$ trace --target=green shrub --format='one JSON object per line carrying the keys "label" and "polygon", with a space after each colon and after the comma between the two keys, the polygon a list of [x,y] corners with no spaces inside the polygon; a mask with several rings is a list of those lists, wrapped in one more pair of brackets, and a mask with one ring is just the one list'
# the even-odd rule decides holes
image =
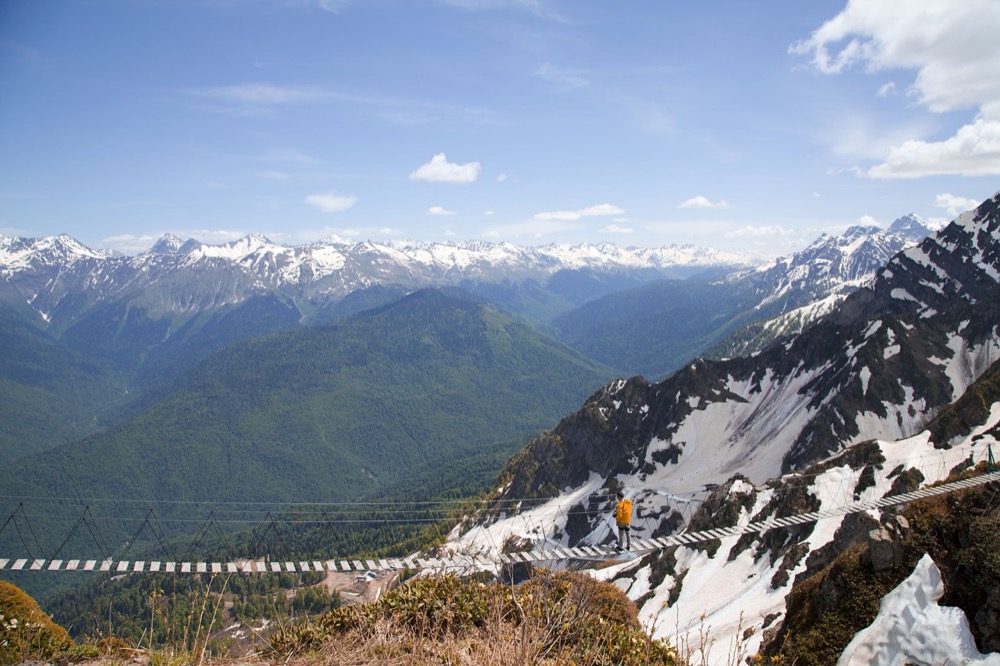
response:
{"label": "green shrub", "polygon": [[0,581],[0,663],[7,664],[30,660],[48,660],[72,647],[73,643],[68,634],[63,628],[55,624],[39,607],[35,600],[10,583]]}

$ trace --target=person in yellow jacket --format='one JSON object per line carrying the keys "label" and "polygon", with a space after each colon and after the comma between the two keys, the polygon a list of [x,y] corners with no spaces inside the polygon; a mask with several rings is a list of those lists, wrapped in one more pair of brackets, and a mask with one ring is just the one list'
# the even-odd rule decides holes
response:
{"label": "person in yellow jacket", "polygon": [[624,497],[623,492],[617,492],[617,503],[615,511],[615,518],[618,529],[618,540],[617,547],[619,551],[623,550],[628,550],[631,548],[630,537],[630,526],[632,511],[632,503],[630,499]]}

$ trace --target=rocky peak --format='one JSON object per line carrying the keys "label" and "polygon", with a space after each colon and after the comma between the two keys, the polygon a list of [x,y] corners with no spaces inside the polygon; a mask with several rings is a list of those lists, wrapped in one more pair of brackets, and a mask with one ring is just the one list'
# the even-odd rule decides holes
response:
{"label": "rocky peak", "polygon": [[888,228],[889,233],[903,236],[909,240],[918,243],[934,231],[924,219],[914,213],[910,213],[896,219]]}

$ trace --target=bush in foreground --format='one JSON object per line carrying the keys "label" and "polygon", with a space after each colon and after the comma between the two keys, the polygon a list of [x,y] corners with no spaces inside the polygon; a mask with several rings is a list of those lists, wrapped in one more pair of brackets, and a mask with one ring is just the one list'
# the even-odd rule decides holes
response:
{"label": "bush in foreground", "polygon": [[279,656],[297,659],[291,663],[474,664],[501,666],[529,664],[627,665],[675,664],[673,648],[644,634],[637,620],[636,606],[617,588],[581,574],[541,571],[518,587],[449,575],[415,580],[382,597],[378,602],[339,609],[325,615],[314,623],[285,628],[272,638],[272,647]]}
{"label": "bush in foreground", "polygon": [[0,580],[0,664],[16,663],[28,660],[47,660],[70,649],[74,644],[68,634],[63,628],[55,624],[39,607],[35,600],[12,584]]}

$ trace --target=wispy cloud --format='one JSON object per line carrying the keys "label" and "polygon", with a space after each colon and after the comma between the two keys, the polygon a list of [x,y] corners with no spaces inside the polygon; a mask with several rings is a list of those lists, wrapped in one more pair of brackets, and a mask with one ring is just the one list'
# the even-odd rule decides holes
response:
{"label": "wispy cloud", "polygon": [[721,200],[716,203],[701,195],[699,195],[692,198],[690,198],[679,204],[678,208],[687,209],[724,209],[729,207],[729,205],[725,200]]}
{"label": "wispy cloud", "polygon": [[547,62],[539,66],[532,74],[536,77],[549,83],[557,90],[563,92],[569,91],[584,87],[590,84],[588,80],[574,71],[555,66]]}
{"label": "wispy cloud", "polygon": [[536,213],[533,217],[537,220],[548,221],[575,221],[585,217],[617,215],[623,214],[624,210],[614,205],[605,203],[576,210],[560,210]]}
{"label": "wispy cloud", "polygon": [[403,125],[425,124],[444,120],[479,125],[490,125],[498,122],[493,113],[487,109],[457,105],[434,100],[430,101],[340,90],[314,85],[286,86],[259,82],[200,88],[192,88],[181,91],[186,97],[204,101],[207,110],[243,116],[262,115],[293,107],[324,103],[338,103],[367,107],[373,115],[389,123]]}
{"label": "wispy cloud", "polygon": [[188,89],[184,91],[188,96],[205,100],[216,105],[217,110],[230,113],[245,114],[265,113],[279,108],[317,103],[334,97],[331,92],[316,86],[282,86],[266,83],[249,83],[233,85],[192,89]]}
{"label": "wispy cloud", "polygon": [[348,7],[356,2],[356,0],[316,0],[316,5],[325,11],[335,14],[338,14]]}
{"label": "wispy cloud", "polygon": [[306,202],[323,212],[330,213],[336,213],[345,211],[353,207],[357,201],[357,197],[341,195],[333,193],[309,195],[305,198]]}
{"label": "wispy cloud", "polygon": [[536,14],[543,14],[547,13],[543,0],[437,0],[443,4],[452,6],[468,10],[486,10],[505,9],[526,10]]}
{"label": "wispy cloud", "polygon": [[432,206],[427,210],[425,214],[429,216],[453,216],[457,212],[446,209],[441,206]]}
{"label": "wispy cloud", "polygon": [[413,181],[450,183],[457,184],[467,184],[477,181],[481,169],[480,162],[470,162],[462,164],[448,162],[445,153],[438,153],[430,161],[410,173],[409,179]]}

